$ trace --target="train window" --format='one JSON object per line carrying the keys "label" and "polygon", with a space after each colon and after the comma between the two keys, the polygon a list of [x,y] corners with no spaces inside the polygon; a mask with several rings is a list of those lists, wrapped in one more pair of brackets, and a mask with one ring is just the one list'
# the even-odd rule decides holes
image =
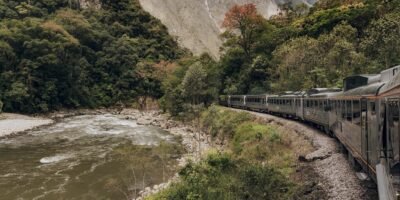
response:
{"label": "train window", "polygon": [[335,111],[336,115],[338,115],[339,107],[340,109],[339,101],[335,100]]}
{"label": "train window", "polygon": [[394,100],[389,100],[388,104],[389,106],[390,121],[389,122],[392,127],[394,124],[399,122],[399,102],[397,100],[393,101]]}
{"label": "train window", "polygon": [[346,120],[351,122],[352,120],[352,102],[350,100],[346,100],[346,111],[347,117],[346,115]]}
{"label": "train window", "polygon": [[370,110],[372,115],[376,115],[376,107],[375,102],[370,102]]}
{"label": "train window", "polygon": [[342,119],[345,119],[346,117],[345,101],[341,100],[343,101],[340,101],[341,112],[340,115]]}
{"label": "train window", "polygon": [[358,100],[353,100],[353,123],[359,125],[361,124],[361,114],[360,101]]}

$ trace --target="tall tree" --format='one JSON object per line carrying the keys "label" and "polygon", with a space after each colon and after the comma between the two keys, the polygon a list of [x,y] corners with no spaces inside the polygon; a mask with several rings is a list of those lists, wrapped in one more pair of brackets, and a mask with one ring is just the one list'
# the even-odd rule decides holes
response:
{"label": "tall tree", "polygon": [[191,99],[191,103],[195,105],[199,104],[205,98],[207,91],[207,86],[206,82],[207,74],[203,67],[201,63],[197,62],[191,66],[190,67],[186,73],[184,78],[182,82],[182,93],[186,98]]}
{"label": "tall tree", "polygon": [[242,48],[248,58],[251,59],[252,48],[254,47],[255,39],[255,31],[261,27],[263,21],[263,17],[259,14],[255,5],[250,3],[251,4],[240,5],[236,5],[231,8],[226,14],[222,26],[227,29],[228,32],[239,31],[239,36],[238,43]]}

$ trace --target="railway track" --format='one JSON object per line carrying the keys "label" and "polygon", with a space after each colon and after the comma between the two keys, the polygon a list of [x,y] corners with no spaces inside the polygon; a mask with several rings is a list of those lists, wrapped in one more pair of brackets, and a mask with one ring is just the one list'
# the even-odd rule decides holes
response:
{"label": "railway track", "polygon": [[269,94],[253,95],[236,95],[220,96],[220,105],[255,111],[269,113],[303,121],[321,129],[328,135],[336,138],[347,152],[350,163],[357,165],[378,185],[379,200],[394,200],[399,198],[400,184],[400,72],[400,65],[383,71],[379,74],[363,75],[356,75],[348,77],[343,80],[344,88],[314,88],[307,91],[287,92],[273,95]]}

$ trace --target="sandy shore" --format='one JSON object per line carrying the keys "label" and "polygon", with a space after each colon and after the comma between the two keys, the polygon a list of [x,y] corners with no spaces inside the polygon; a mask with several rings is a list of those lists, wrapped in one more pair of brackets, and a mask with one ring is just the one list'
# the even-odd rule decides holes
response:
{"label": "sandy shore", "polygon": [[28,130],[36,127],[53,123],[53,120],[44,118],[32,117],[31,117],[24,115],[7,113],[4,113],[0,114],[0,137],[2,137],[15,133]]}

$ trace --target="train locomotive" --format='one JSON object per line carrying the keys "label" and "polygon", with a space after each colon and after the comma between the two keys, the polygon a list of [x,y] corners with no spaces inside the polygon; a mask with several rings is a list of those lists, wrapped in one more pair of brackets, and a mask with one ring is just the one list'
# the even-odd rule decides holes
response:
{"label": "train locomotive", "polygon": [[399,123],[400,103],[400,65],[377,74],[369,75],[356,75],[348,77],[343,80],[344,89],[332,88],[315,88],[308,91],[288,92],[277,95],[264,94],[260,95],[229,95],[220,97],[220,104],[225,106],[273,114],[306,122],[319,128],[338,140],[347,151],[349,160],[361,167],[377,184],[380,200],[387,200],[398,199],[400,186],[400,127]]}

